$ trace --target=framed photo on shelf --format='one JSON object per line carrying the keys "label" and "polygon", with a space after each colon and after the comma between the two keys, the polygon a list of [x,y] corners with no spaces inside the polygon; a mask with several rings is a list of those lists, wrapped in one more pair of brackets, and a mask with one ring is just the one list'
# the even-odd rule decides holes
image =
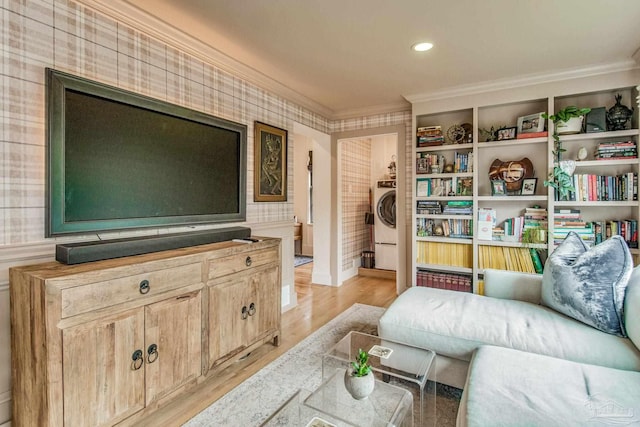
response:
{"label": "framed photo on shelf", "polygon": [[254,201],[259,202],[276,202],[287,201],[287,147],[288,135],[287,130],[274,127],[267,124],[256,121],[254,124],[254,161]]}
{"label": "framed photo on shelf", "polygon": [[537,182],[537,178],[527,178],[523,179],[521,191],[521,195],[534,195],[535,193]]}
{"label": "framed photo on shelf", "polygon": [[492,180],[491,183],[491,188],[492,196],[505,196],[506,194],[506,190],[505,181],[503,180]]}
{"label": "framed photo on shelf", "polygon": [[517,132],[517,128],[515,127],[508,127],[504,128],[501,128],[496,131],[497,135],[497,140],[507,140],[516,139]]}
{"label": "framed photo on shelf", "polygon": [[540,132],[544,131],[545,122],[542,116],[543,112],[539,112],[541,113],[537,113],[525,116],[519,117],[517,121],[517,134]]}

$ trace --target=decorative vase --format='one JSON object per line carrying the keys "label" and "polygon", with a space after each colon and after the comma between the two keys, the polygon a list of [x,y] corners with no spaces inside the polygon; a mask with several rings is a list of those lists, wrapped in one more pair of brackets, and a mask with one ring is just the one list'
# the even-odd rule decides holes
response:
{"label": "decorative vase", "polygon": [[618,130],[625,130],[627,121],[630,119],[633,113],[633,108],[629,108],[625,106],[620,103],[622,97],[619,93],[615,97],[616,101],[615,105],[608,110],[606,115],[607,121],[609,125],[609,130],[615,131]]}
{"label": "decorative vase", "polygon": [[561,135],[572,134],[576,134],[581,132],[584,115],[579,117],[571,117],[567,122],[562,121],[558,121],[556,125],[556,129],[557,133]]}
{"label": "decorative vase", "polygon": [[372,372],[364,376],[360,377],[353,375],[351,371],[347,370],[345,373],[344,379],[345,387],[354,399],[359,400],[365,399],[373,392],[375,384],[375,378]]}

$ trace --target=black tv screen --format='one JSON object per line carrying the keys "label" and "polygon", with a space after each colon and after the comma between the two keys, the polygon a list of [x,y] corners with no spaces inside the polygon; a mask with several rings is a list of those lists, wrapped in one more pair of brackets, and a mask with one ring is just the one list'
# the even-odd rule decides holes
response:
{"label": "black tv screen", "polygon": [[89,233],[140,228],[245,221],[246,195],[246,126],[189,109],[53,70],[47,69],[47,153],[48,161],[47,180],[47,237],[76,233]]}

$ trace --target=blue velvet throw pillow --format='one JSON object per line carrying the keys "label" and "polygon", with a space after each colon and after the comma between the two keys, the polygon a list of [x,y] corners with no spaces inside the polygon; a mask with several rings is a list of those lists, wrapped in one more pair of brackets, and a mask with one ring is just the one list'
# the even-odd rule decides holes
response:
{"label": "blue velvet throw pillow", "polygon": [[621,236],[614,236],[600,244],[589,248],[575,232],[570,232],[565,239],[551,254],[546,262],[543,274],[542,293],[542,303],[550,308],[607,333],[626,337],[623,320],[623,312],[625,291],[633,268],[633,260],[627,245]]}

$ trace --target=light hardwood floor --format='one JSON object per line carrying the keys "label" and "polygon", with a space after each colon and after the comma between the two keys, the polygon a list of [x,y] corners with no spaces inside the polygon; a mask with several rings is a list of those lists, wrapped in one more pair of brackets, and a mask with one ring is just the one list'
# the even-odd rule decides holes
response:
{"label": "light hardwood floor", "polygon": [[[150,419],[146,420],[145,425],[179,426],[220,398],[236,386],[294,346],[303,339],[355,303],[386,307],[396,298],[395,280],[381,278],[357,276],[347,281],[341,287],[332,287],[311,284],[312,264],[306,264],[295,268],[295,285],[298,299],[297,306],[282,314],[280,346],[276,347],[270,344],[266,344],[250,354],[247,358],[229,367],[212,380],[193,388],[180,398],[156,412]],[[192,399],[196,394],[198,399]]]}

